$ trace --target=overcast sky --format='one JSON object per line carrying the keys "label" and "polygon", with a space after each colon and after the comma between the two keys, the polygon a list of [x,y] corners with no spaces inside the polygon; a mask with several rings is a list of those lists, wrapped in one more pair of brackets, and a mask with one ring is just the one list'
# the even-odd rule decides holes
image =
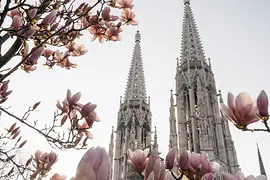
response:
{"label": "overcast sky", "polygon": [[[84,36],[79,42],[84,43],[89,51],[86,55],[73,60],[78,64],[78,68],[68,71],[64,70],[57,67],[50,71],[40,63],[38,68],[35,72],[27,74],[19,70],[12,76],[10,87],[14,91],[6,105],[12,105],[11,111],[20,116],[27,110],[28,106],[38,101],[42,102],[38,111],[31,116],[32,120],[39,119],[39,124],[52,122],[55,105],[57,99],[63,100],[69,87],[73,93],[82,91],[82,101],[95,103],[98,105],[97,112],[101,119],[101,123],[96,123],[92,131],[96,139],[89,141],[89,147],[99,145],[108,149],[109,140],[112,126],[116,126],[120,98],[124,93],[134,45],[134,36],[138,29],[142,37],[141,43],[146,83],[147,95],[151,96],[151,105],[153,128],[157,125],[159,147],[163,157],[168,150],[169,126],[169,111],[170,89],[175,89],[175,79],[176,58],[180,56],[183,13],[184,8],[182,0],[165,1],[161,0],[135,0],[135,6],[134,10],[137,15],[138,26],[125,28],[123,33],[121,42],[110,42],[101,44],[97,42],[91,43],[91,35]],[[270,86],[268,82],[270,59],[270,0],[226,0],[222,1],[212,0],[191,0],[191,5],[205,52],[207,57],[210,57],[218,89],[222,90],[224,100],[226,100],[228,91],[237,94],[244,91],[249,92],[254,99],[262,89],[270,94]],[[266,171],[270,177],[270,133],[260,133],[241,132],[230,124],[233,139],[235,143],[239,164],[245,175],[253,174],[258,176],[259,170],[256,148],[256,141],[259,143]],[[58,162],[54,171],[71,176],[75,174],[76,166],[84,152],[72,150],[60,153]],[[28,130],[24,137],[33,138],[25,147],[32,154],[36,149],[51,150],[43,138],[38,138],[38,134]],[[3,115],[1,119],[11,124],[11,119]]]}

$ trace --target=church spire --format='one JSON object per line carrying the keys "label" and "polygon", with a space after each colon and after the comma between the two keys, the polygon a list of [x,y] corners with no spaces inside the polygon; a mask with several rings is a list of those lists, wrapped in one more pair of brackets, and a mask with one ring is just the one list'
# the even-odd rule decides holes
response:
{"label": "church spire", "polygon": [[152,132],[152,125],[150,106],[150,98],[147,103],[147,101],[144,75],[140,43],[141,36],[138,30],[135,36],[135,46],[133,51],[133,55],[129,72],[125,95],[124,99],[120,101],[120,106],[118,116],[116,131],[116,138],[114,158],[113,179],[117,180],[121,179],[122,180],[131,179],[135,174],[133,168],[129,165],[127,157],[127,153],[128,149],[132,150],[150,148],[152,144],[152,138],[151,140]]}
{"label": "church spire", "polygon": [[128,80],[126,88],[125,97],[125,101],[132,99],[135,100],[141,100],[146,101],[146,94],[145,81],[143,67],[141,52],[141,45],[140,47],[141,36],[138,30],[135,36],[135,45],[129,73]]}
{"label": "church spire", "polygon": [[[218,93],[216,87],[215,79],[210,64],[207,63],[195,21],[190,5],[190,0],[184,0],[184,11],[183,26],[180,62],[177,66],[176,81],[176,107],[177,105],[178,144],[179,152],[186,148],[191,151],[198,153],[207,152],[210,160],[214,160],[221,164],[222,167],[225,172],[236,173],[239,168],[233,141],[231,137],[228,122],[226,121],[220,116],[219,109]],[[220,101],[222,102],[221,96]]]}
{"label": "church spire", "polygon": [[156,126],[155,126],[154,139],[154,148],[158,148],[158,141],[157,143],[158,140],[157,135]]}
{"label": "church spire", "polygon": [[112,179],[113,168],[113,164],[114,150],[114,126],[112,126],[111,138],[110,139],[109,150],[108,155],[109,153],[110,167],[111,165],[110,169],[111,167],[110,174],[110,179]]}
{"label": "church spire", "polygon": [[266,177],[266,172],[264,167],[263,160],[261,156],[261,154],[259,148],[258,143],[256,143],[257,147],[258,158],[259,160],[260,173],[261,175],[265,175]]}
{"label": "church spire", "polygon": [[177,149],[178,149],[177,140],[176,123],[175,108],[173,94],[173,90],[171,90],[170,105],[170,115],[169,119],[170,129],[169,146],[169,150],[170,149],[174,147]]}
{"label": "church spire", "polygon": [[181,64],[192,60],[198,60],[205,61],[205,56],[203,50],[202,44],[200,38],[192,12],[190,5],[190,0],[184,0],[184,18],[183,22],[182,41],[181,58],[180,60]]}

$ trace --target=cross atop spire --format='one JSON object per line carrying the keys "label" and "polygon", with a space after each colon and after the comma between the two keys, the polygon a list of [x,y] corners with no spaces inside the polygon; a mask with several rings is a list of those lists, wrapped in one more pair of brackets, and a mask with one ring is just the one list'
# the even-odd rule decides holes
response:
{"label": "cross atop spire", "polygon": [[141,36],[139,32],[138,30],[135,36],[135,42],[138,42],[136,41],[140,42],[141,38]]}
{"label": "cross atop spire", "polygon": [[182,34],[182,43],[181,56],[180,60],[182,64],[183,63],[190,61],[195,60],[205,61],[206,59],[204,54],[202,45],[193,15],[190,5],[190,0],[184,0],[184,6],[185,4],[184,11],[183,29]]}
{"label": "cross atop spire", "polygon": [[184,0],[184,6],[186,4],[190,4],[190,0]]}
{"label": "cross atop spire", "polygon": [[128,78],[125,95],[125,101],[130,100],[142,100],[146,102],[146,94],[145,81],[143,67],[142,59],[140,42],[141,38],[139,31],[138,30],[135,36],[135,45],[129,73]]}

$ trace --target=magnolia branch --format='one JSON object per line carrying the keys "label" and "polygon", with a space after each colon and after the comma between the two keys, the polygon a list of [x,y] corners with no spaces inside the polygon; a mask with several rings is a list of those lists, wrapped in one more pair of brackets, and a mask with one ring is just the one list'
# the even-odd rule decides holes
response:
{"label": "magnolia branch", "polygon": [[[42,42],[41,41],[37,47],[36,45],[36,49],[35,49],[29,53],[16,65],[8,72],[5,74],[0,78],[0,82],[1,82],[10,75],[18,69],[31,55],[32,54],[45,44],[51,39],[55,36],[56,36],[62,33],[65,28],[69,26],[74,22],[80,19],[87,14],[94,8],[103,1],[101,0],[99,0],[85,12],[79,16],[74,19],[70,21],[67,21],[63,27],[62,27],[57,31],[49,36],[44,40]],[[15,54],[14,53],[15,50],[18,49],[18,46],[21,46],[21,41],[22,41],[18,36],[17,39],[18,42],[16,42],[12,45],[15,47],[11,48],[13,47],[10,48],[10,53],[7,55],[11,55],[9,54],[11,53]],[[1,67],[5,64],[3,64],[1,62],[0,67]],[[6,63],[11,59],[9,59],[4,62]],[[9,57],[12,58],[12,56]]]}
{"label": "magnolia branch", "polygon": [[[55,123],[50,127],[46,127],[42,129],[41,130],[35,127],[37,122],[36,120],[35,125],[32,125],[26,122],[25,119],[25,118],[20,118],[4,109],[0,107],[0,110],[7,114],[8,115],[14,118],[23,124],[39,133],[40,134],[45,137],[48,142],[51,146],[56,147],[63,150],[73,144],[74,144],[75,138],[75,136],[69,136],[66,141],[65,138],[60,136],[59,133],[57,138],[52,137],[50,134],[51,132],[55,132],[54,128],[59,127],[61,126],[56,126]],[[58,120],[56,118],[59,116],[55,114],[54,118],[54,122]],[[26,114],[30,113],[30,110],[29,110],[25,113],[24,117],[26,116]],[[63,136],[65,135],[63,132]],[[81,130],[80,128],[79,130]],[[82,130],[84,130],[83,128]]]}

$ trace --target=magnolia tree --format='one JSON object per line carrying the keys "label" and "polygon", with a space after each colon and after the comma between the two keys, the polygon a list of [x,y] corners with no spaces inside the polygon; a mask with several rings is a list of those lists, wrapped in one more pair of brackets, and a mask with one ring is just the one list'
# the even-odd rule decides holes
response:
{"label": "magnolia tree", "polygon": [[[36,131],[40,136],[44,137],[53,148],[58,148],[62,150],[73,148],[78,149],[86,148],[87,144],[87,140],[92,138],[92,134],[89,130],[92,126],[94,122],[99,120],[95,112],[96,105],[89,103],[83,104],[79,102],[81,95],[80,93],[73,94],[68,89],[66,97],[63,101],[57,101],[56,110],[51,124],[46,124],[43,129],[37,127],[37,121],[31,122],[28,118],[30,114],[38,108],[39,102],[30,107],[21,118],[7,109],[4,104],[12,93],[9,89],[9,76],[16,71],[21,69],[27,73],[37,70],[41,63],[49,68],[57,67],[68,69],[75,68],[76,64],[71,61],[74,58],[85,54],[87,50],[84,46],[76,43],[76,40],[82,36],[83,31],[88,31],[92,36],[92,40],[98,40],[99,42],[110,41],[118,41],[124,25],[136,25],[135,16],[132,10],[133,6],[132,0],[97,0],[89,5],[89,1],[61,0],[41,0],[37,1],[29,0],[8,0],[1,1],[0,24],[0,107],[1,112],[10,116],[16,121],[9,127],[3,128],[0,137],[0,169],[0,179],[7,179],[13,177],[23,179],[42,179],[47,176],[53,166],[57,161],[57,154],[53,152],[44,152],[37,150],[33,156],[27,158],[25,162],[21,162],[16,155],[17,151],[22,149],[27,142],[21,134],[21,125]],[[65,177],[56,174],[51,177],[53,179],[65,179]],[[7,68],[11,64],[15,65]]]}

